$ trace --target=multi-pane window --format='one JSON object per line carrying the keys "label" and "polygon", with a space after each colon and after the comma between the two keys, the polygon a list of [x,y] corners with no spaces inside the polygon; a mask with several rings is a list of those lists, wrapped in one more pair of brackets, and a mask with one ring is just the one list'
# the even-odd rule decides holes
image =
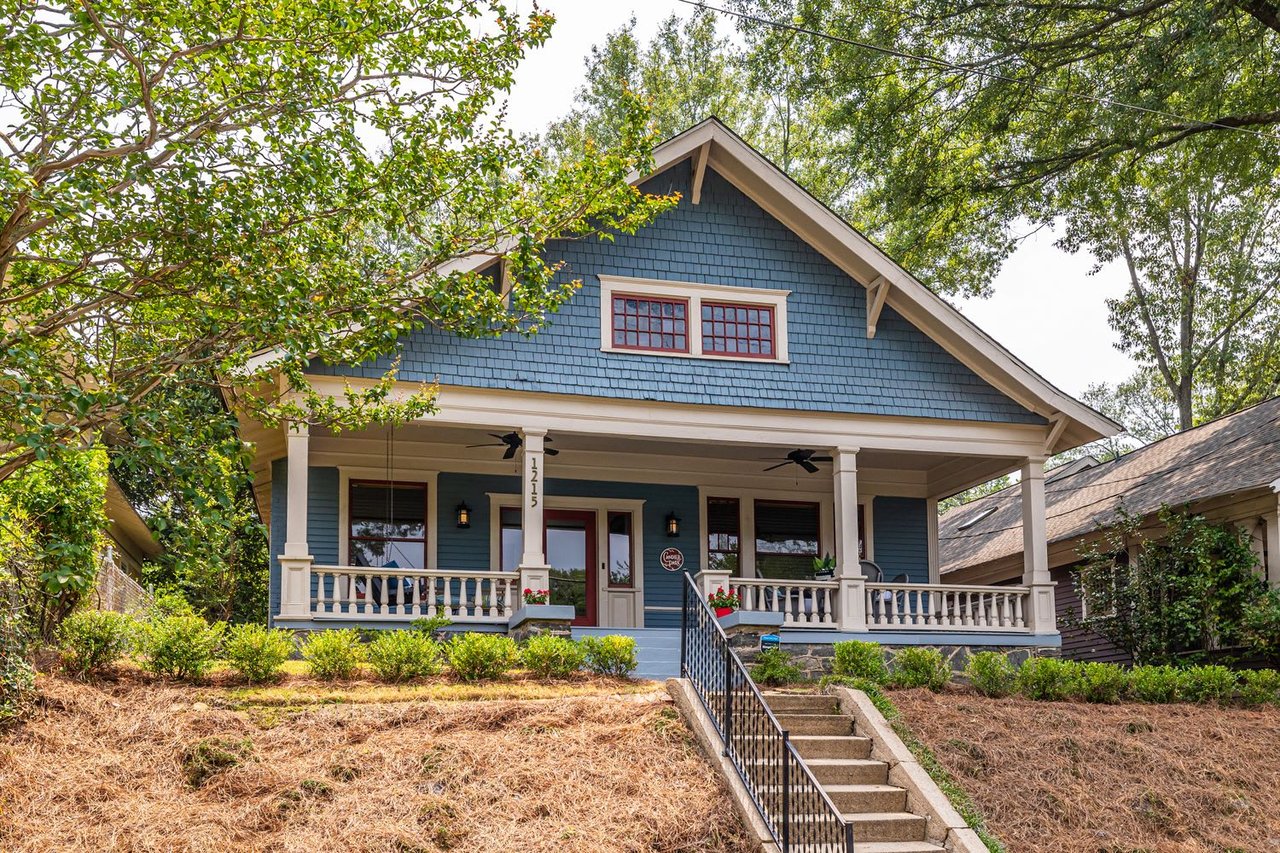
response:
{"label": "multi-pane window", "polygon": [[755,523],[755,568],[759,577],[800,580],[812,578],[814,568],[814,559],[819,556],[819,503],[756,500],[754,505]]}
{"label": "multi-pane window", "polygon": [[740,501],[736,498],[721,498],[709,497],[706,503],[708,564],[710,570],[728,571],[735,576],[740,574]]}
{"label": "multi-pane window", "polygon": [[769,306],[710,302],[702,301],[701,306],[701,330],[702,352],[709,355],[722,355],[763,358],[773,358],[775,354],[775,320],[773,308]]}
{"label": "multi-pane window", "polygon": [[351,481],[349,495],[349,561],[352,566],[426,569],[427,505],[426,484]]}
{"label": "multi-pane window", "polygon": [[622,295],[615,295],[612,299],[612,343],[617,348],[651,350],[669,352],[688,352],[688,304],[686,300]]}

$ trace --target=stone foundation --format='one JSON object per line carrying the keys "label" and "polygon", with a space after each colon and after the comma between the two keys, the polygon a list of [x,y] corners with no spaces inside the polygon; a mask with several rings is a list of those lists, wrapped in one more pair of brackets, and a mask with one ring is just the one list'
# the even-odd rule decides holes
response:
{"label": "stone foundation", "polygon": [[544,605],[525,605],[513,614],[508,624],[508,634],[518,642],[522,642],[534,636],[546,634],[567,638],[571,637],[571,624],[575,614],[572,606],[542,604]]}
{"label": "stone foundation", "polygon": [[[1058,656],[1059,648],[1042,647],[1011,644],[1006,646],[990,645],[973,646],[969,645],[912,643],[899,645],[881,644],[887,663],[895,650],[902,648],[913,647],[934,648],[941,651],[954,673],[962,673],[971,655],[978,652],[990,651],[1005,654],[1016,667],[1032,656]],[[816,679],[831,673],[834,656],[834,644],[828,643],[802,644],[804,643],[784,643],[781,647],[793,656],[792,662],[804,671],[807,678]]]}

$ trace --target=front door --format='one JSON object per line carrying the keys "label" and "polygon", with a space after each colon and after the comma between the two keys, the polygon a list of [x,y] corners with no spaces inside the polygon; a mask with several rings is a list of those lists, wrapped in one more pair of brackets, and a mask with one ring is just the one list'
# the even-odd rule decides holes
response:
{"label": "front door", "polygon": [[596,572],[591,570],[596,565],[596,515],[594,511],[546,509],[545,514],[545,551],[550,570],[550,604],[573,605],[575,612],[574,625],[597,625],[597,605]]}

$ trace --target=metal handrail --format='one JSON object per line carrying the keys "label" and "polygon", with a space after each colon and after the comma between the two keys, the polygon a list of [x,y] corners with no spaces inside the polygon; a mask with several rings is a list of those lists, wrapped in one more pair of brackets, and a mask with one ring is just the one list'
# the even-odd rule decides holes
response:
{"label": "metal handrail", "polygon": [[[778,721],[692,579],[687,573],[683,593],[681,640],[681,675],[689,680],[724,745],[724,751],[775,842],[786,853],[798,847],[817,853],[854,853],[853,826],[841,813],[791,742],[789,733]],[[738,694],[743,707],[737,707],[734,693]],[[722,697],[715,689],[722,680]]]}

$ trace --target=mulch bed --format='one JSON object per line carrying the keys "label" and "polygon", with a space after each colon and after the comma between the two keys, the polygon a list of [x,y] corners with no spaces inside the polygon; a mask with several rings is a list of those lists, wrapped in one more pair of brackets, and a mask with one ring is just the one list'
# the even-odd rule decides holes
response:
{"label": "mulch bed", "polygon": [[650,696],[608,696],[522,701],[337,703],[262,712],[219,704],[210,691],[129,678],[94,686],[43,676],[43,704],[33,718],[0,738],[0,849],[9,851],[92,850],[135,851],[504,851],[746,851],[749,847],[718,777],[697,750],[670,702]]}
{"label": "mulch bed", "polygon": [[1280,709],[1246,710],[1182,704],[1158,706],[1131,704],[1113,706],[984,698],[964,687],[939,694],[921,690],[893,691],[890,696],[913,731],[926,743],[985,813],[989,826],[1012,851],[1108,851],[1280,851]]}

